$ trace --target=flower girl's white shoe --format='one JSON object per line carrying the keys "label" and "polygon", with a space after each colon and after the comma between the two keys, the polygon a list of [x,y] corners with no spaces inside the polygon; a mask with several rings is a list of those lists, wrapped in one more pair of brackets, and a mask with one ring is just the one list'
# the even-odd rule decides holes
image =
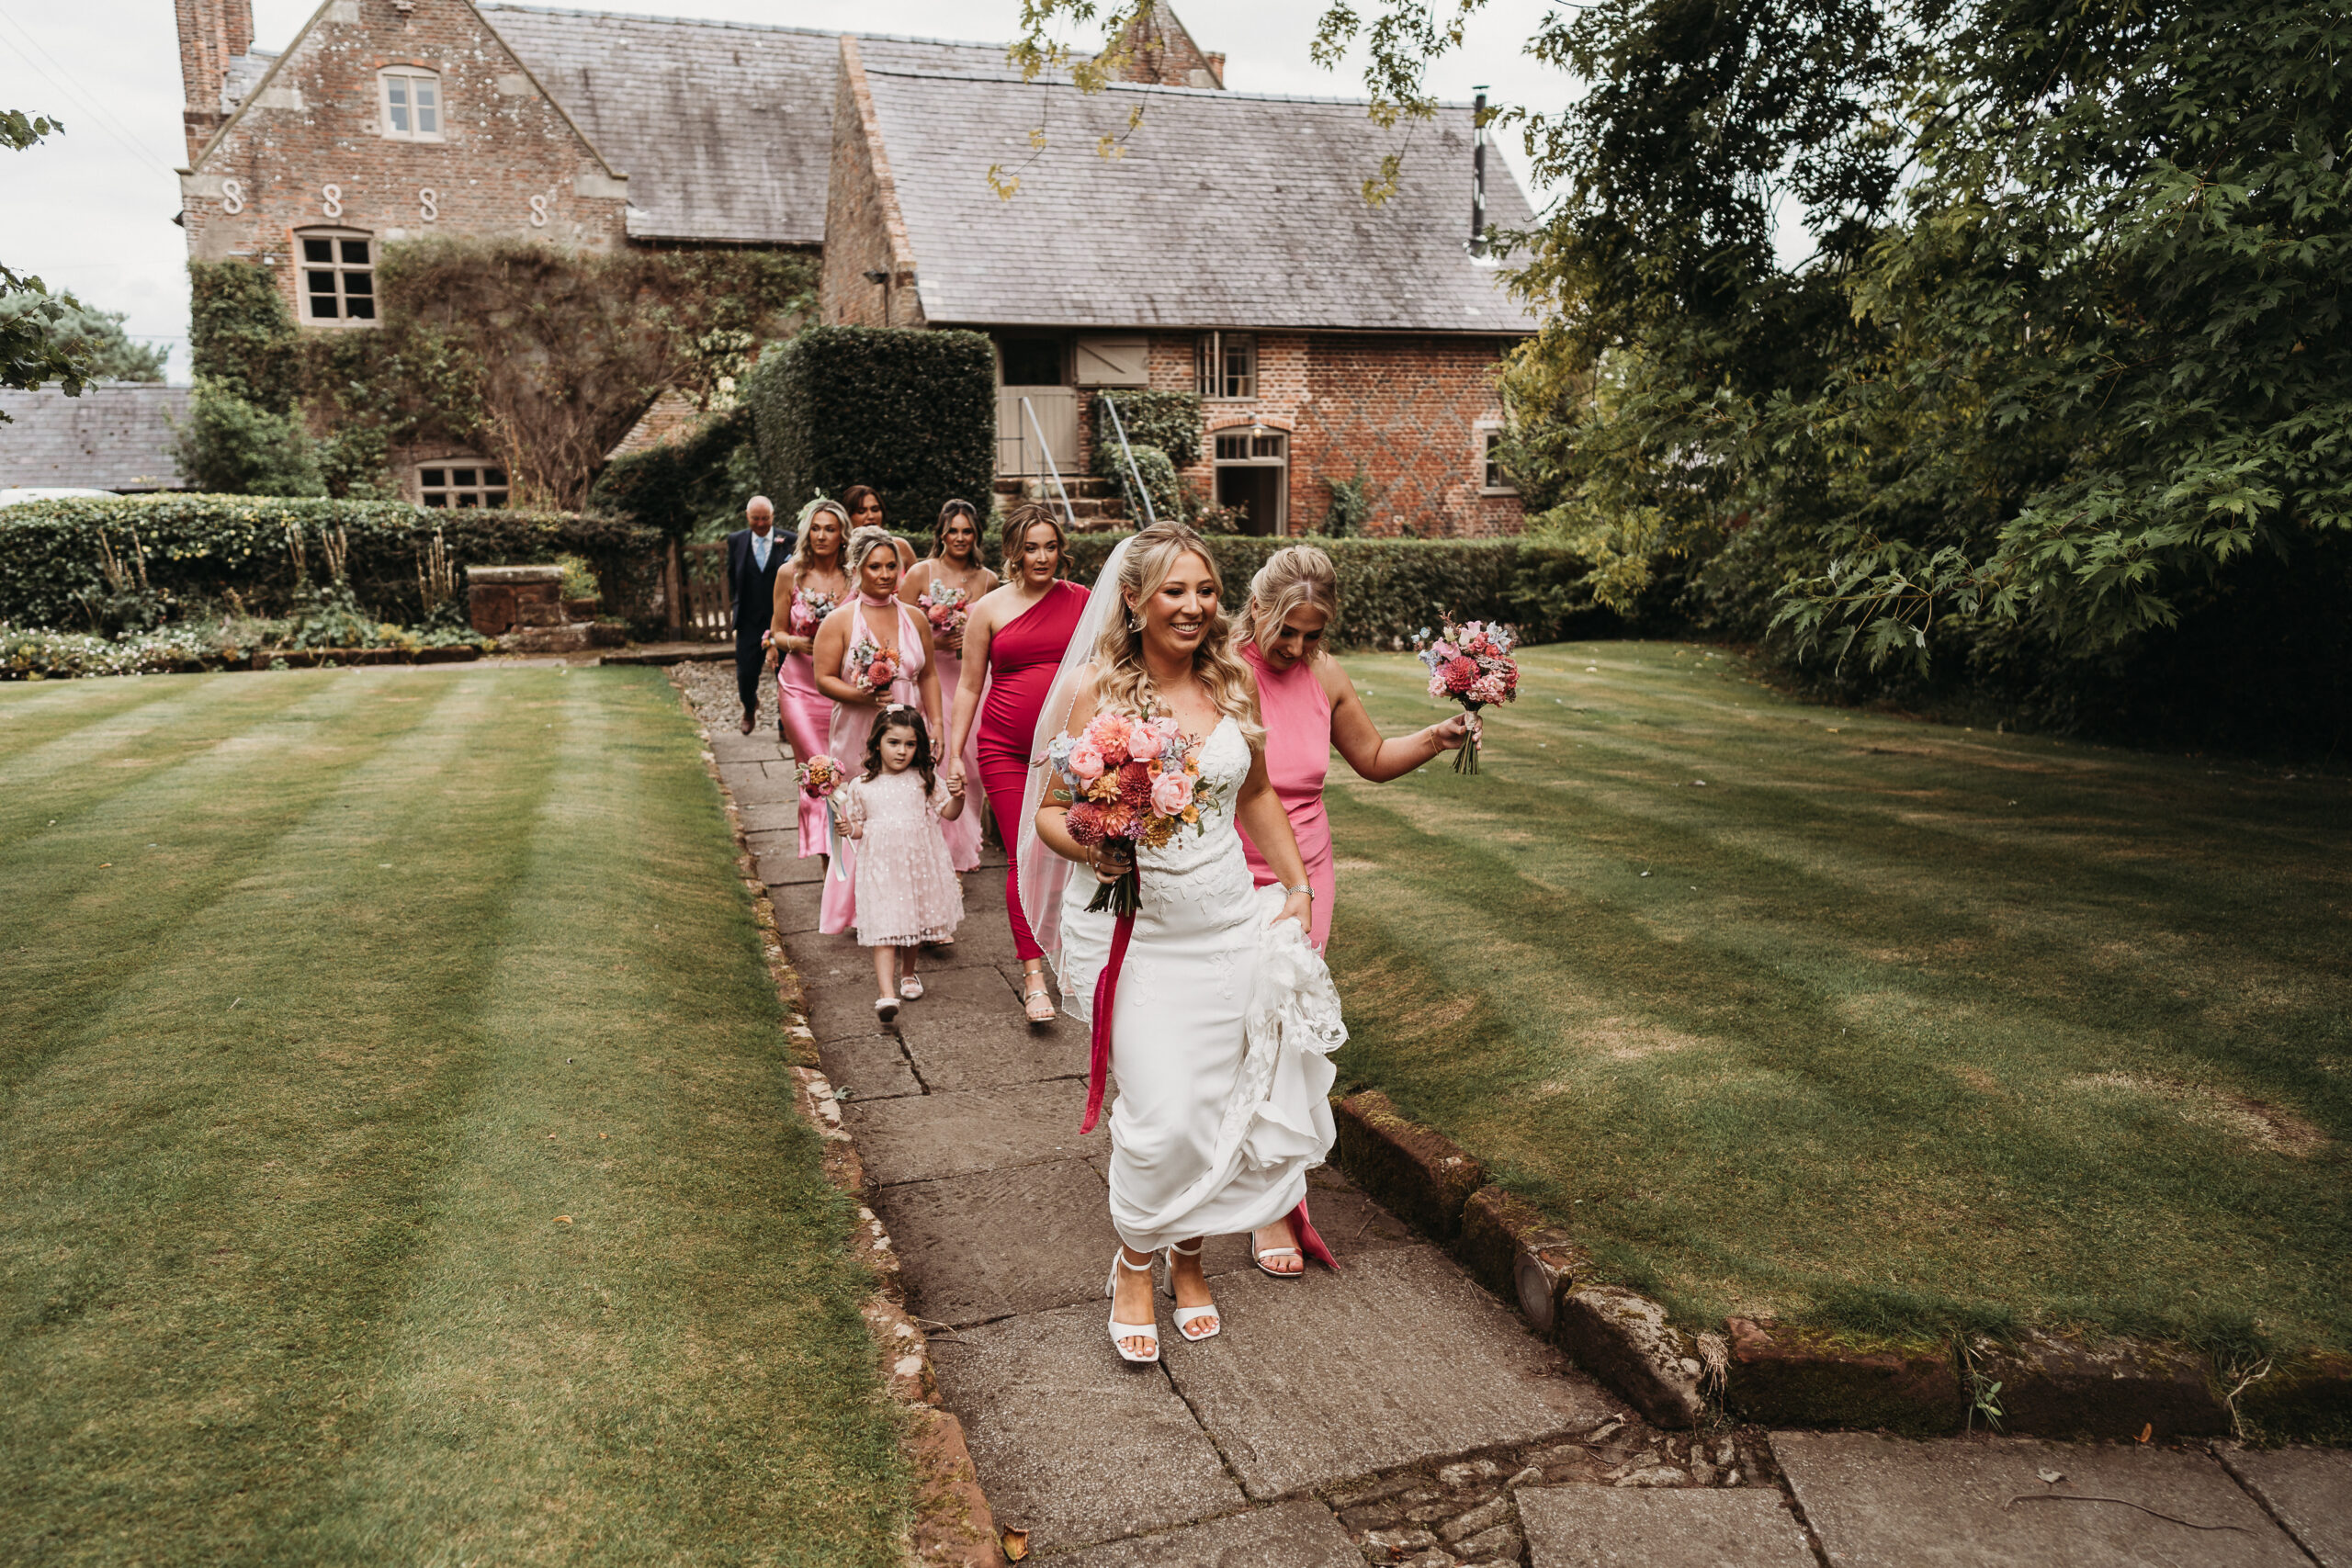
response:
{"label": "flower girl's white shoe", "polygon": [[[1213,1303],[1198,1307],[1174,1306],[1171,1315],[1180,1334],[1189,1342],[1195,1342],[1217,1336],[1221,1331],[1221,1322],[1216,1307]],[[1169,1248],[1169,1292],[1172,1300],[1175,1295],[1173,1279],[1175,1257],[1197,1258],[1205,1243],[1198,1243],[1189,1251],[1172,1244]],[[1190,1325],[1204,1319],[1218,1320],[1211,1326],[1196,1335]]]}
{"label": "flower girl's white shoe", "polygon": [[[1120,1357],[1129,1363],[1152,1363],[1159,1359],[1156,1321],[1140,1325],[1124,1324],[1115,1317],[1115,1306],[1108,1322],[1110,1336]],[[1104,1294],[1106,1298],[1114,1298],[1119,1269],[1148,1274],[1152,1267],[1150,1260],[1139,1266],[1126,1262],[1125,1248],[1122,1247],[1114,1253],[1112,1271],[1106,1281]],[[1136,1353],[1129,1350],[1124,1341],[1133,1337],[1149,1339],[1151,1347],[1148,1353]]]}

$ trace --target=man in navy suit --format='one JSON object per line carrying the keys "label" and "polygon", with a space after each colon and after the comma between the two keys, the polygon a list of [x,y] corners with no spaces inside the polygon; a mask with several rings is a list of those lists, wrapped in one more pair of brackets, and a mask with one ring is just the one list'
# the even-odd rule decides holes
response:
{"label": "man in navy suit", "polygon": [[775,530],[773,503],[764,496],[753,496],[746,505],[747,528],[728,536],[728,577],[736,643],[735,656],[742,709],[741,732],[748,735],[754,730],[768,649],[763,641],[773,619],[775,581],[794,549],[794,536]]}

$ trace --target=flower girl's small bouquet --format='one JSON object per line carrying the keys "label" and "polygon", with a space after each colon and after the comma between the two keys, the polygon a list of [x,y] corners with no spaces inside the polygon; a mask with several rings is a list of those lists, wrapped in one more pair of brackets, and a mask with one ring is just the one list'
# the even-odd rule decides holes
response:
{"label": "flower girl's small bouquet", "polygon": [[879,698],[888,698],[895,682],[900,678],[904,667],[898,649],[877,644],[870,634],[862,630],[851,648],[849,657],[858,682]]}
{"label": "flower girl's small bouquet", "polygon": [[818,753],[798,763],[796,771],[802,793],[813,798],[829,800],[844,782],[844,773],[839,764],[828,755]]}
{"label": "flower girl's small bouquet", "polygon": [[931,626],[936,639],[949,639],[961,633],[968,618],[968,597],[963,590],[948,584],[934,582],[918,596],[916,603]]}
{"label": "flower girl's small bouquet", "polygon": [[1139,908],[1140,873],[1133,863],[1137,847],[1163,848],[1182,827],[1199,828],[1202,807],[1214,798],[1214,787],[1201,784],[1200,742],[1186,742],[1177,720],[1166,716],[1138,719],[1104,712],[1097,715],[1079,736],[1057,736],[1046,751],[1063,797],[1071,803],[1067,824],[1073,840],[1089,848],[1107,841],[1125,844],[1130,868],[1114,882],[1099,885],[1087,908],[1132,917]]}
{"label": "flower girl's small bouquet", "polygon": [[1475,773],[1478,771],[1476,714],[1484,705],[1509,704],[1515,699],[1519,671],[1510,655],[1515,645],[1515,628],[1498,623],[1472,621],[1458,625],[1443,621],[1435,636],[1424,627],[1414,643],[1419,659],[1430,671],[1428,690],[1431,697],[1454,700],[1474,716],[1473,730],[1456,756],[1454,772]]}
{"label": "flower girl's small bouquet", "polygon": [[795,592],[787,624],[794,636],[812,636],[822,621],[837,608],[839,601],[835,596],[809,590],[799,590]]}

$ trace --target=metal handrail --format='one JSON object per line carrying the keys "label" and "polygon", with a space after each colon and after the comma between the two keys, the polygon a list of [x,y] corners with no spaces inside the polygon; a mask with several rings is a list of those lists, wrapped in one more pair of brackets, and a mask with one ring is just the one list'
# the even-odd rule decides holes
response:
{"label": "metal handrail", "polygon": [[1113,428],[1118,439],[1122,454],[1133,483],[1135,494],[1140,499],[1146,514],[1148,526],[1156,525],[1156,515],[1148,491],[1142,480],[1114,400],[1107,393],[1100,396],[1100,405],[1109,412]]}
{"label": "metal handrail", "polygon": [[1029,398],[1023,394],[1019,400],[1046,463],[1056,493],[1062,504],[1068,531],[1077,533],[1074,512],[1058,474],[1057,468]]}

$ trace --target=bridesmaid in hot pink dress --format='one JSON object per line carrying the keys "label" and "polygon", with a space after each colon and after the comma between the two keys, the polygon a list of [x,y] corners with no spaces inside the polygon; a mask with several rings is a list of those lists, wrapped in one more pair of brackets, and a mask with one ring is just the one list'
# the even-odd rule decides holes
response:
{"label": "bridesmaid in hot pink dress", "polygon": [[[975,508],[968,502],[951,500],[942,508],[932,557],[917,561],[900,584],[899,598],[924,614],[918,601],[928,592],[935,599],[951,595],[968,615],[970,607],[999,585],[998,576],[980,562],[978,523]],[[950,727],[963,703],[960,694],[965,632],[943,633],[934,626],[934,661]],[[941,830],[954,867],[959,874],[978,864],[983,813],[967,809],[954,818],[942,818]],[[976,781],[981,776],[977,753],[978,728],[976,725],[958,757],[962,773]],[[934,741],[944,745],[950,733],[943,729]]]}
{"label": "bridesmaid in hot pink dress", "polygon": [[[820,499],[803,510],[798,522],[793,558],[778,581],[769,642],[780,654],[778,672],[780,727],[797,761],[825,751],[832,704],[818,687],[810,650],[821,622],[849,592],[849,580],[842,565],[842,544],[848,534],[847,514],[838,502]],[[798,853],[803,857],[826,854],[826,807],[823,802],[802,794],[798,798]],[[855,768],[856,759],[836,757],[845,773]]]}
{"label": "bridesmaid in hot pink dress", "polygon": [[[978,723],[978,764],[1001,835],[1008,849],[1019,841],[1023,796],[1039,715],[1090,596],[1087,590],[1056,578],[1066,548],[1061,523],[1042,504],[1025,503],[1010,512],[1002,534],[1006,583],[977,603],[965,630],[965,652],[948,765],[960,768],[967,739]],[[1031,1022],[1050,1022],[1056,1010],[1043,970],[1043,953],[1023,913],[1015,865],[1008,863],[1005,889],[1009,921],[1024,973],[1024,1012]]]}
{"label": "bridesmaid in hot pink dress", "polygon": [[[1293,546],[1274,552],[1252,581],[1249,603],[1232,632],[1243,658],[1257,675],[1267,737],[1266,761],[1272,782],[1283,803],[1306,866],[1313,897],[1310,939],[1318,951],[1329,942],[1336,888],[1331,830],[1322,795],[1330,754],[1334,745],[1360,776],[1375,783],[1394,779],[1463,744],[1471,732],[1470,716],[1460,714],[1399,739],[1384,739],[1349,680],[1324,649],[1325,634],[1340,613],[1336,574],[1329,556],[1311,546]],[[1261,886],[1279,880],[1244,834],[1253,877]]]}
{"label": "bridesmaid in hot pink dress", "polygon": [[[899,565],[895,539],[880,529],[860,529],[851,536],[847,552],[850,571],[860,592],[832,613],[818,631],[812,654],[819,686],[833,704],[824,750],[847,771],[861,766],[872,725],[885,705],[895,702],[921,707],[930,727],[937,730],[941,702],[927,623],[896,599]],[[820,898],[820,931],[830,935],[849,931],[855,921],[854,843],[837,839]],[[894,677],[885,691],[867,684],[863,672],[870,656],[880,650],[894,655]]]}

